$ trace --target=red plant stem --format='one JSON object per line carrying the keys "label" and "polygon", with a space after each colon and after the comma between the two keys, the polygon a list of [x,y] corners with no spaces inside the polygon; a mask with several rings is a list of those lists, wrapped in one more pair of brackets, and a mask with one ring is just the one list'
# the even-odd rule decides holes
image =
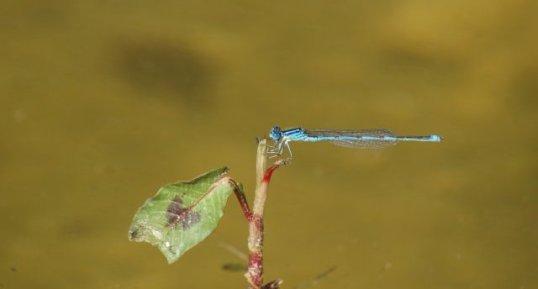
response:
{"label": "red plant stem", "polygon": [[229,181],[233,188],[233,190],[240,204],[240,206],[246,219],[250,222],[252,218],[252,212],[249,206],[245,195],[241,188],[234,180],[230,179],[229,180]]}
{"label": "red plant stem", "polygon": [[[245,276],[249,284],[249,289],[259,289],[263,288],[263,252],[264,226],[263,215],[265,202],[267,197],[267,189],[273,173],[277,168],[286,163],[286,160],[278,160],[273,165],[266,169],[265,168],[265,164],[267,160],[265,153],[265,140],[262,140],[259,145],[258,150],[258,160],[257,171],[259,183],[257,184],[251,217],[249,221],[249,233],[248,242],[249,256],[248,269]],[[271,288],[278,288],[281,282],[280,280],[272,282]]]}

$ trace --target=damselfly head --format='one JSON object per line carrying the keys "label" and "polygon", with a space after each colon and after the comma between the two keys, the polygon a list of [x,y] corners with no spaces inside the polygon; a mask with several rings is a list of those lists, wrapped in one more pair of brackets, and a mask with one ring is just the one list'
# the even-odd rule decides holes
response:
{"label": "damselfly head", "polygon": [[272,140],[277,141],[281,139],[282,135],[282,131],[280,127],[278,126],[273,126],[269,133],[269,136]]}

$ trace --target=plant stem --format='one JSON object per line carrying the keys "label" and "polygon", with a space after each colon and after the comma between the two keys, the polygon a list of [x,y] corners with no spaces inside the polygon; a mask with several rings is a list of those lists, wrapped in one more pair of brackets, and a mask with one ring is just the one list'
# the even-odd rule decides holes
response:
{"label": "plant stem", "polygon": [[265,202],[267,197],[267,189],[273,173],[277,168],[286,163],[283,159],[277,161],[267,169],[267,157],[266,153],[267,141],[264,139],[259,142],[257,152],[256,175],[256,187],[252,211],[249,220],[249,231],[248,242],[249,256],[248,269],[245,276],[249,284],[249,289],[279,288],[282,281],[278,279],[263,285],[263,251],[264,229],[263,215]]}

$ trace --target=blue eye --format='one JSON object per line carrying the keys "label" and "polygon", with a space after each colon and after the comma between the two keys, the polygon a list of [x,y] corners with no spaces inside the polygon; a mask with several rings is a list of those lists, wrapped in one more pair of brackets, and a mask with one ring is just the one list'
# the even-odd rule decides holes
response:
{"label": "blue eye", "polygon": [[276,141],[280,139],[282,136],[282,131],[280,127],[278,126],[274,126],[271,130],[269,134],[269,137],[274,140]]}

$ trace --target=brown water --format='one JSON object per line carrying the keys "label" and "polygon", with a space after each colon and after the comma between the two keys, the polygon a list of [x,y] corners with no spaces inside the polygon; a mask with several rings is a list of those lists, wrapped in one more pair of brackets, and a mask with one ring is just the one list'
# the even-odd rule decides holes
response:
{"label": "brown water", "polygon": [[276,173],[269,194],[266,224],[266,278],[284,278],[286,288],[295,288],[335,265],[337,269],[320,281],[316,288],[538,288],[537,106],[538,86],[538,6],[535,1],[274,1],[259,3],[248,1],[4,1],[0,19],[0,137],[0,288],[245,288],[243,274],[220,270],[223,264],[242,261],[219,245],[225,243],[245,251],[247,228],[235,200],[231,198],[218,231],[171,266],[155,248],[127,241],[127,231],[135,210],[162,185],[180,179],[188,179],[213,168],[228,164],[234,178],[244,183],[250,195],[254,186],[255,137],[266,134],[272,125],[318,128],[389,128],[400,134],[438,133],[446,137],[442,144],[405,143],[382,151],[351,150],[324,144],[294,144],[294,162]]}

